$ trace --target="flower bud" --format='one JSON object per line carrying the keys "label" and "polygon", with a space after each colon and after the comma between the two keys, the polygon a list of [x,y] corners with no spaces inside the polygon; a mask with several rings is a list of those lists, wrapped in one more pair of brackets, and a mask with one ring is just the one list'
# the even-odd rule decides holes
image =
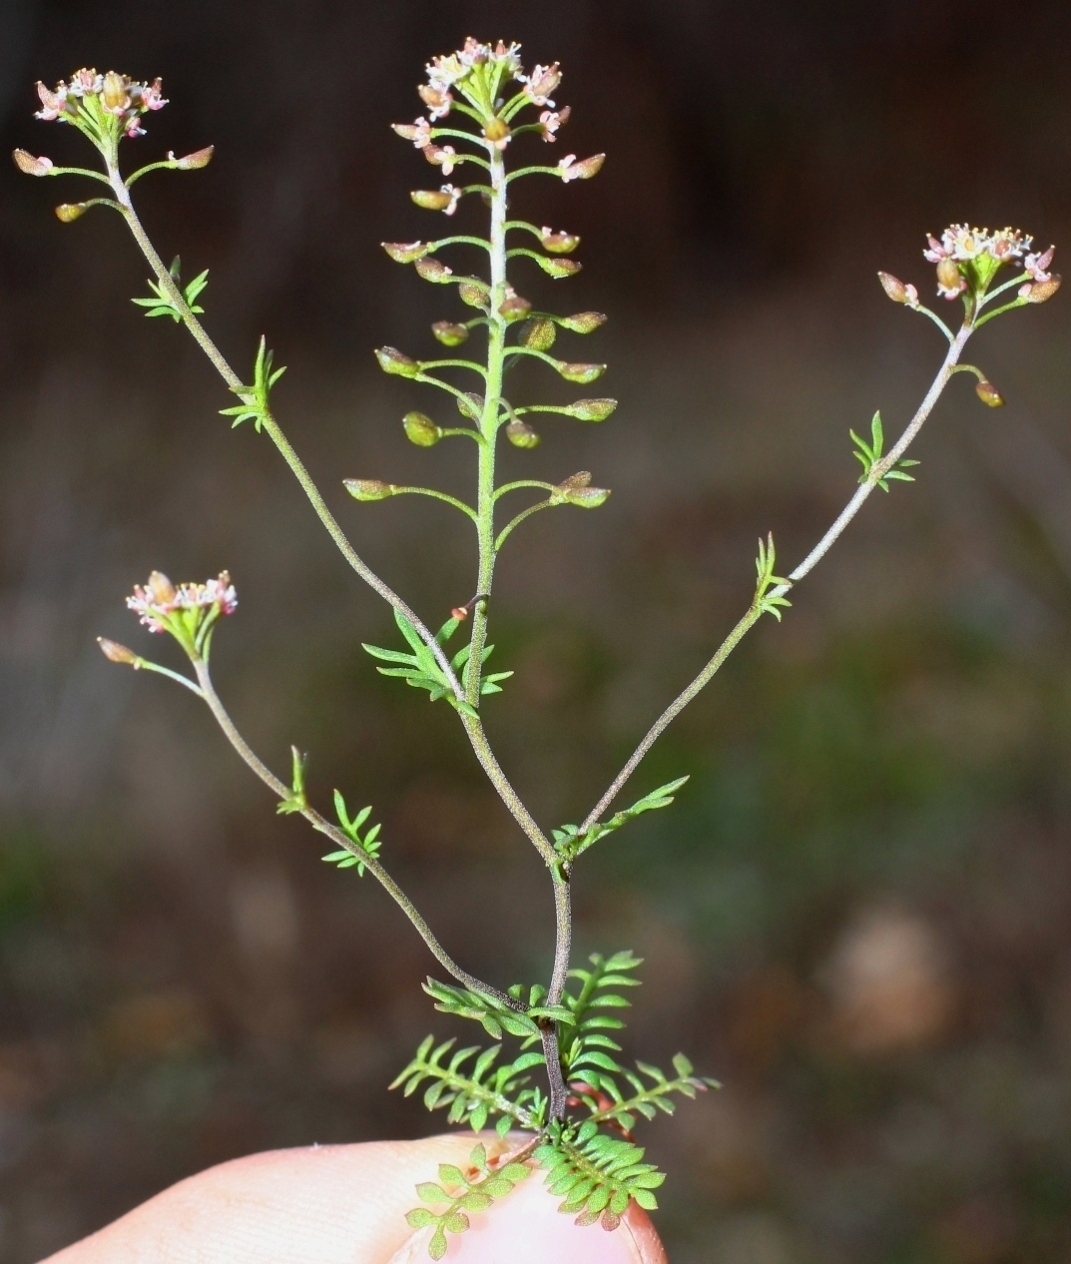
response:
{"label": "flower bud", "polygon": [[527,317],[532,308],[532,304],[527,300],[519,295],[514,294],[504,300],[499,309],[499,313],[508,321],[515,321]]}
{"label": "flower bud", "polygon": [[556,337],[556,327],[552,320],[545,318],[537,318],[526,322],[519,333],[519,344],[525,347],[540,351],[546,351],[554,344]]}
{"label": "flower bud", "polygon": [[398,243],[384,242],[380,244],[390,258],[400,263],[407,264],[420,259],[430,251],[430,245],[419,241],[409,243]]}
{"label": "flower bud", "polygon": [[502,118],[494,117],[484,127],[484,135],[496,148],[503,149],[509,141],[511,133],[509,126]]}
{"label": "flower bud", "polygon": [[140,661],[139,657],[126,646],[103,637],[98,637],[97,641],[104,656],[111,662],[121,664],[128,664],[136,667]]}
{"label": "flower bud", "polygon": [[547,251],[556,254],[566,254],[571,253],[580,245],[580,236],[564,232],[554,232],[548,227],[543,227],[540,234],[540,242]]}
{"label": "flower bud", "polygon": [[487,295],[483,289],[470,283],[461,283],[458,292],[461,301],[470,306],[487,311]]}
{"label": "flower bud", "polygon": [[122,111],[130,104],[130,100],[126,82],[123,76],[114,71],[110,71],[104,76],[102,94],[105,107],[111,112]]}
{"label": "flower bud", "polygon": [[455,347],[464,343],[469,338],[469,329],[464,325],[446,321],[438,321],[432,324],[433,335],[440,343],[448,347]]}
{"label": "flower bud", "polygon": [[175,169],[182,170],[190,170],[201,169],[207,166],[212,159],[214,152],[214,146],[211,145],[174,160],[172,155],[168,156],[173,159]]}
{"label": "flower bud", "polygon": [[888,297],[897,303],[906,303],[908,299],[907,287],[897,278],[891,274],[880,270],[877,275],[882,286]]}
{"label": "flower bud", "polygon": [[504,428],[507,439],[513,445],[523,449],[531,449],[537,447],[541,441],[540,437],[534,429],[523,421],[515,420],[507,424]]}
{"label": "flower bud", "polygon": [[349,493],[357,500],[367,502],[376,501],[388,498],[394,494],[394,486],[377,479],[344,479],[343,483]]}
{"label": "flower bud", "polygon": [[391,124],[392,130],[403,139],[415,142],[424,140],[428,129],[423,128],[417,123],[412,124]]}
{"label": "flower bud", "polygon": [[419,375],[420,367],[418,363],[395,348],[388,346],[375,350],[376,358],[384,372],[411,378]]}
{"label": "flower bud", "polygon": [[65,203],[58,205],[55,209],[55,214],[60,221],[64,223],[69,223],[74,221],[81,217],[86,211],[88,207],[87,203],[83,203],[71,204]]}
{"label": "flower bud", "polygon": [[543,271],[555,279],[559,279],[576,274],[581,270],[582,265],[574,260],[555,258],[538,257],[536,261]]}
{"label": "flower bud", "polygon": [[585,384],[593,381],[600,377],[605,371],[607,366],[603,364],[573,363],[558,362],[558,373],[567,380],[581,384]]}
{"label": "flower bud", "polygon": [[567,408],[562,410],[575,418],[585,421],[600,422],[608,418],[615,410],[617,406],[617,400],[609,398],[580,399]]}
{"label": "flower bud", "polygon": [[443,437],[441,428],[423,413],[416,411],[410,411],[403,419],[403,425],[407,437],[414,445],[424,447],[434,446]]}
{"label": "flower bud", "polygon": [[455,398],[456,405],[461,415],[470,420],[477,421],[481,420],[485,404],[484,397],[476,392],[468,392]]}
{"label": "flower bud", "polygon": [[417,87],[418,94],[424,103],[430,108],[432,120],[442,117],[449,113],[452,100],[452,95],[448,92],[444,92],[428,84],[422,84]]}
{"label": "flower bud", "polygon": [[431,210],[444,210],[451,205],[453,199],[451,194],[442,191],[432,190],[419,190],[411,192],[411,199],[417,206]]}
{"label": "flower bud", "polygon": [[453,273],[452,269],[433,257],[421,257],[416,260],[415,269],[422,278],[429,282],[444,284],[450,283]]}
{"label": "flower bud", "polygon": [[1005,401],[993,384],[984,379],[977,382],[975,389],[980,400],[988,406],[994,408],[1003,406]]}
{"label": "flower bud", "polygon": [[154,603],[160,606],[165,606],[174,602],[177,597],[177,591],[167,576],[161,572],[155,570],[150,574],[147,584]]}
{"label": "flower bud", "polygon": [[1060,287],[1061,279],[1059,275],[1053,274],[1048,280],[1025,285],[1018,291],[1020,297],[1033,304],[1044,303],[1054,296]]}
{"label": "flower bud", "polygon": [[35,156],[22,149],[16,149],[13,153],[13,158],[17,166],[23,173],[34,176],[47,176],[54,167],[53,161],[45,156]]}
{"label": "flower bud", "polygon": [[605,160],[605,154],[598,154],[577,162],[574,155],[568,155],[559,164],[559,169],[563,182],[569,182],[576,179],[588,179],[594,177],[601,169]]}
{"label": "flower bud", "polygon": [[584,334],[594,331],[606,322],[608,316],[598,312],[590,311],[576,314],[572,316],[558,319],[561,326],[574,332]]}

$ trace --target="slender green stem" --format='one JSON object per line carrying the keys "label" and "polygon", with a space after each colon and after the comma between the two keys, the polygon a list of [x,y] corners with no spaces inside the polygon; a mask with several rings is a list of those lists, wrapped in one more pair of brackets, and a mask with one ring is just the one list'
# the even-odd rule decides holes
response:
{"label": "slender green stem", "polygon": [[951,330],[939,315],[930,309],[920,304],[919,304],[912,309],[926,316],[934,322],[942,332],[950,343],[953,341],[954,336]]}
{"label": "slender green stem", "polygon": [[478,363],[464,359],[441,359],[443,360],[421,361],[421,371],[431,368],[440,368],[455,367],[464,368],[477,373],[486,379],[487,375],[487,369]]}
{"label": "slender green stem", "polygon": [[[464,693],[447,657],[434,635],[404,601],[360,557],[331,513],[316,485],[272,415],[269,411],[262,416],[263,427],[298,481],[322,523],[346,560],[362,579],[386,601],[408,619],[431,650],[457,698],[462,698]],[[135,211],[128,188],[113,161],[107,158],[109,180],[131,232],[160,284],[168,295],[188,330],[231,391],[242,396],[246,385],[224,357],[187,303],[184,296],[150,240]]]}
{"label": "slender green stem", "polygon": [[136,670],[146,670],[163,675],[187,688],[199,697],[204,697],[201,688],[187,677],[170,669],[146,659],[138,657],[132,665]]}
{"label": "slender green stem", "polygon": [[46,174],[50,176],[56,176],[68,174],[73,174],[91,178],[110,185],[110,181],[106,175],[100,172],[89,169],[78,167],[63,167],[53,166]]}
{"label": "slender green stem", "polygon": [[[446,971],[466,988],[489,997],[499,1004],[523,1012],[525,1006],[507,994],[483,982],[460,967],[445,951],[426,922],[380,861],[373,857],[314,809],[306,806],[299,812],[315,829],[358,858],[387,891],[409,919],[434,957]],[[204,660],[195,657],[191,661],[197,675],[201,694],[228,741],[251,770],[283,801],[292,798],[292,790],[268,768],[247,743],[226,710],[215,689]]]}
{"label": "slender green stem", "polygon": [[469,235],[454,235],[429,243],[435,251],[444,246],[456,244],[470,244],[481,248],[489,252],[491,248],[489,243],[486,239]]}
{"label": "slender green stem", "polygon": [[552,498],[531,506],[514,517],[498,535],[495,541],[495,550],[500,550],[504,542],[513,531],[517,527],[529,517],[541,510],[554,506],[556,502]]}
{"label": "slender green stem", "polygon": [[444,502],[456,508],[462,512],[474,522],[478,521],[476,512],[469,506],[460,500],[450,495],[434,489],[412,486],[393,486],[391,495],[406,494],[415,494],[427,496]]}
{"label": "slender green stem", "polygon": [[[955,337],[935,378],[914,416],[897,442],[885,457],[874,464],[865,482],[859,487],[834,522],[807,556],[787,577],[788,581],[770,590],[768,597],[782,596],[807,575],[829,550],[859,511],[880,481],[898,462],[927,419],[954,371],[965,344],[975,328],[966,321]],[[599,819],[623,787],[651,747],[669,725],[712,679],[732,651],[761,616],[761,610],[753,603],[710,660],[695,678],[660,715],[579,828],[581,834],[587,832]]]}
{"label": "slender green stem", "polygon": [[561,177],[561,169],[556,166],[533,165],[525,168],[518,169],[508,175],[508,181],[511,182],[518,178],[532,174],[548,174]]}
{"label": "slender green stem", "polygon": [[125,183],[128,188],[143,176],[154,171],[164,169],[174,170],[178,164],[169,160],[157,161],[139,169],[126,178]]}
{"label": "slender green stem", "polygon": [[531,488],[553,492],[559,490],[552,484],[539,480],[523,479],[500,485],[494,493],[496,499],[511,491],[526,488]]}

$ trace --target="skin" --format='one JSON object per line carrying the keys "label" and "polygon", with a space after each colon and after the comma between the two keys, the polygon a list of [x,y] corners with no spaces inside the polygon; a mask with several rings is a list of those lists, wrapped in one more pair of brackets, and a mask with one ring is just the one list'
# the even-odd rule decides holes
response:
{"label": "skin", "polygon": [[[453,1134],[406,1142],[385,1142],[272,1151],[224,1163],[174,1185],[95,1234],[51,1256],[45,1264],[412,1264],[427,1260],[428,1229],[412,1234],[403,1217],[418,1202],[413,1189],[418,1181],[434,1180],[439,1163],[465,1165],[474,1143],[472,1135]],[[452,1238],[445,1260],[468,1264],[661,1264],[669,1263],[648,1215],[632,1206],[619,1229],[609,1233],[596,1226],[579,1229],[556,1209],[559,1201],[546,1193],[539,1173],[534,1174],[488,1212],[471,1214],[471,1230]],[[489,1156],[501,1155],[512,1143],[484,1137]]]}

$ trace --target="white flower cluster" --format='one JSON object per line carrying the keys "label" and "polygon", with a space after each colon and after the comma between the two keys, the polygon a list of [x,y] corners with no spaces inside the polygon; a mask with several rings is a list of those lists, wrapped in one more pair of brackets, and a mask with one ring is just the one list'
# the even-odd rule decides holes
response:
{"label": "white flower cluster", "polygon": [[161,109],[168,102],[162,96],[162,82],[158,77],[151,84],[136,81],[112,71],[102,75],[94,69],[84,68],[75,72],[70,81],[60,81],[53,91],[39,81],[36,88],[43,107],[34,116],[44,121],[76,122],[86,99],[97,99],[103,112],[120,120],[126,136],[145,134],[138,121],[145,112]]}
{"label": "white flower cluster", "polygon": [[238,604],[236,592],[228,572],[223,570],[216,579],[209,579],[204,583],[187,582],[175,587],[164,573],[153,571],[145,586],[136,585],[133,594],[125,600],[127,607],[139,615],[141,623],[155,633],[168,631],[164,618],[178,611],[208,611],[215,607],[221,615],[231,615],[236,609]]}

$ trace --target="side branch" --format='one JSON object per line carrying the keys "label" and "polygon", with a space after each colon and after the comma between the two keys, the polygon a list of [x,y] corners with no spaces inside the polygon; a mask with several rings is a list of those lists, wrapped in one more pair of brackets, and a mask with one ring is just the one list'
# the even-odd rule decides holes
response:
{"label": "side branch", "polygon": [[[788,576],[789,581],[770,589],[768,596],[774,598],[782,596],[807,575],[826,554],[856,515],[881,479],[894,468],[924,424],[952,375],[963,349],[973,330],[973,325],[965,323],[952,341],[944,361],[920,406],[898,441],[884,458],[875,464],[866,481],[860,485],[845,507],[817,544]],[[579,828],[582,834],[599,820],[653,745],[670,724],[710,681],[736,646],[763,613],[753,605],[697,676],[674,700],[657,719]]]}
{"label": "side branch", "polygon": [[[498,1004],[511,1009],[523,1011],[524,1005],[505,993],[481,981],[458,965],[446,952],[420,913],[379,861],[354,845],[351,839],[311,807],[303,807],[299,812],[317,831],[328,837],[338,846],[356,855],[401,908],[440,965],[456,980],[471,991],[490,997]],[[201,694],[227,739],[246,764],[274,794],[284,801],[291,798],[292,790],[266,766],[244,739],[223,705],[210,678],[208,667],[203,659],[193,659],[193,665],[199,682]]]}

